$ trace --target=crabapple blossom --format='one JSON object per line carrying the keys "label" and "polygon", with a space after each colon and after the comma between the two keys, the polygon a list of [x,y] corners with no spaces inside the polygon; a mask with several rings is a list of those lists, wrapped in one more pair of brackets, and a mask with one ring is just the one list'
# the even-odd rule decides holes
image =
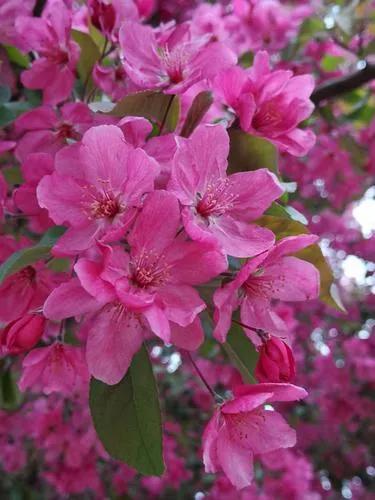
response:
{"label": "crabapple blossom", "polygon": [[247,262],[240,270],[234,279],[215,291],[214,295],[215,313],[214,317],[216,322],[214,335],[220,342],[224,342],[230,326],[232,312],[240,307],[241,320],[245,332],[256,346],[260,343],[260,337],[257,330],[287,338],[287,326],[272,308],[271,301],[275,299],[284,301],[304,301],[316,298],[319,293],[319,272],[311,263],[290,255],[314,243],[318,238],[314,235],[300,235],[285,238],[279,241],[269,250]]}
{"label": "crabapple blossom", "polygon": [[166,93],[177,94],[183,93],[191,86],[201,80],[206,79],[212,80],[220,69],[225,69],[235,64],[236,58],[231,50],[218,42],[211,42],[205,37],[193,38],[190,33],[190,28],[188,24],[182,24],[169,32],[159,39],[152,28],[132,21],[126,21],[120,30],[120,43],[123,54],[125,71],[135,84],[144,89],[164,89]]}
{"label": "crabapple blossom", "polygon": [[57,224],[66,224],[70,227],[54,248],[57,254],[75,254],[92,246],[96,240],[109,241],[123,236],[133,221],[145,193],[153,190],[153,183],[159,169],[157,163],[141,149],[133,147],[125,141],[122,131],[117,126],[103,125],[91,129],[85,133],[82,142],[69,146],[57,155],[55,163],[55,171],[49,176],[45,176],[38,185],[37,194],[40,206],[47,209],[52,220]]}
{"label": "crabapple blossom", "polygon": [[222,471],[236,488],[241,489],[251,484],[254,455],[268,453],[283,448],[287,448],[295,445],[296,439],[295,431],[288,425],[279,413],[263,409],[263,404],[280,401],[294,401],[308,396],[304,389],[290,384],[277,384],[268,383],[249,386],[240,386],[234,389],[234,398],[219,407],[205,429],[203,437],[203,458],[206,472],[214,473]]}
{"label": "crabapple blossom", "polygon": [[283,191],[275,176],[266,169],[262,169],[252,172],[237,173],[230,176],[226,176],[229,141],[227,133],[221,125],[213,126],[206,125],[196,129],[189,139],[179,141],[173,164],[171,178],[167,189],[175,193],[183,207],[182,216],[185,229],[191,238],[198,241],[216,241],[227,254],[237,257],[250,257],[268,249],[274,243],[274,236],[270,231],[248,223],[258,218]]}
{"label": "crabapple blossom", "polygon": [[74,82],[74,72],[79,56],[79,47],[70,37],[72,17],[70,12],[63,0],[50,0],[41,18],[24,17],[20,16],[16,20],[16,28],[17,36],[21,38],[27,50],[32,50],[38,53],[38,57],[33,63],[30,69],[25,70],[22,74],[22,84],[31,89],[43,89],[44,103],[53,105],[62,102],[70,95]]}
{"label": "crabapple blossom", "polygon": [[275,337],[271,337],[270,339],[266,340],[260,348],[259,353],[259,358],[254,373],[259,382],[292,382],[295,377],[295,362],[291,348],[283,341]]}
{"label": "crabapple blossom", "polygon": [[314,87],[314,82],[311,75],[302,75],[294,76],[290,70],[279,70],[271,71],[268,52],[260,51],[255,56],[253,65],[248,71],[236,66],[216,76],[215,84],[218,95],[226,105],[233,109],[239,119],[241,127],[246,132],[263,137],[271,141],[282,150],[296,156],[304,156],[314,144],[315,137],[311,130],[303,130],[298,128],[298,124],[310,116],[314,108],[313,104],[309,99]]}

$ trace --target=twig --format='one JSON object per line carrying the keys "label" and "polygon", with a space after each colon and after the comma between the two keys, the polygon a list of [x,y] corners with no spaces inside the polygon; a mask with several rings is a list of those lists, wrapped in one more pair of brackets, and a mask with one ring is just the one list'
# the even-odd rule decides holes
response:
{"label": "twig", "polygon": [[375,64],[373,64],[366,62],[364,68],[355,72],[353,74],[337,78],[330,80],[317,87],[311,95],[311,100],[317,105],[324,100],[335,98],[345,93],[355,89],[369,82],[375,78]]}

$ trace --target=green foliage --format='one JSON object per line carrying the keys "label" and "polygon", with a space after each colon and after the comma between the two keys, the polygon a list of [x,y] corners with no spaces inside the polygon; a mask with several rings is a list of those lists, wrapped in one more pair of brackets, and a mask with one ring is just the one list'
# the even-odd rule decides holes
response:
{"label": "green foliage", "polygon": [[55,226],[48,230],[41,239],[35,246],[25,248],[18,251],[11,255],[0,267],[0,283],[2,283],[6,277],[11,275],[49,255],[51,249],[65,230],[65,228],[61,226]]}
{"label": "green foliage", "polygon": [[276,147],[268,141],[259,137],[249,135],[241,130],[232,128],[228,130],[230,138],[230,149],[228,161],[229,163],[229,173],[244,171],[255,170],[261,168],[266,168],[277,174],[278,172],[278,156]]}
{"label": "green foliage", "polygon": [[7,410],[13,410],[17,409],[21,402],[22,398],[21,394],[18,389],[14,374],[10,369],[1,371],[0,376],[0,408]]}
{"label": "green foliage", "polygon": [[213,101],[212,93],[209,91],[203,91],[196,95],[189,110],[186,118],[180,135],[183,137],[189,137],[194,130],[207,112],[211,105]]}
{"label": "green foliage", "polygon": [[96,62],[100,59],[100,52],[99,48],[90,35],[77,30],[72,30],[72,37],[75,42],[80,46],[80,55],[77,67],[80,78],[85,88],[85,90],[90,91],[93,87],[92,75],[92,71]]}
{"label": "green foliage", "polygon": [[321,67],[324,71],[329,72],[337,70],[338,68],[345,60],[344,58],[340,56],[327,55],[325,56],[324,56],[320,63]]}
{"label": "green foliage", "polygon": [[232,324],[231,330],[228,332],[227,341],[222,345],[225,351],[232,362],[240,372],[244,382],[247,383],[254,383],[255,381],[253,375],[256,363],[258,358],[258,354],[253,345],[243,332],[242,327],[237,324]]}
{"label": "green foliage", "polygon": [[134,357],[128,372],[118,384],[110,386],[93,378],[90,387],[90,409],[96,431],[108,453],[113,457],[124,462],[138,470],[141,474],[156,476],[162,475],[164,468],[162,449],[162,427],[157,388],[149,358],[146,350],[143,346]]}
{"label": "green foliage", "polygon": [[[118,117],[131,116],[139,116],[144,117],[150,120],[156,121],[159,126],[164,122],[164,130],[170,132],[174,131],[178,123],[180,108],[178,96],[174,96],[152,91],[144,91],[131,94],[126,96],[120,101],[116,105],[109,113],[110,114]],[[172,96],[174,100],[171,102]]]}

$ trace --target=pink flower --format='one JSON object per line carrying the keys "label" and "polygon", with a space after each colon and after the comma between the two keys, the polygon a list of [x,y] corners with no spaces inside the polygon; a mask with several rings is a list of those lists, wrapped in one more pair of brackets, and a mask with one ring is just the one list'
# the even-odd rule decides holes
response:
{"label": "pink flower", "polygon": [[256,345],[260,344],[260,339],[256,330],[286,337],[288,330],[287,326],[277,314],[272,306],[273,300],[292,301],[304,301],[316,298],[319,294],[319,272],[311,263],[289,255],[310,245],[318,239],[315,235],[300,235],[285,238],[279,241],[267,252],[254,258],[246,263],[231,282],[216,290],[214,296],[215,311],[214,316],[216,324],[214,331],[214,335],[220,342],[224,342],[231,324],[232,312],[240,306],[241,321],[245,332]]}
{"label": "pink flower", "polygon": [[150,27],[129,21],[124,23],[120,30],[120,43],[124,58],[124,66],[128,75],[136,85],[144,89],[165,89],[165,92],[181,94],[196,82],[205,79],[211,79],[220,71],[236,63],[236,59],[232,51],[219,42],[210,42],[206,37],[192,38],[189,25],[185,23],[178,26],[161,37],[157,38],[155,31]]}
{"label": "pink flower", "polygon": [[43,177],[37,189],[37,195],[40,206],[47,209],[52,220],[57,224],[65,224],[69,226],[68,230],[54,247],[55,252],[61,254],[75,254],[92,246],[96,240],[110,241],[121,237],[126,231],[137,213],[137,207],[141,206],[143,195],[153,189],[154,179],[158,172],[158,164],[141,149],[135,149],[125,141],[122,131],[116,126],[104,125],[91,128],[83,137],[82,142],[66,148],[56,155],[55,171],[52,175]]}
{"label": "pink flower", "polygon": [[9,322],[21,317],[29,311],[40,308],[53,287],[52,274],[42,263],[32,266],[28,266],[8,277],[0,284],[0,321]]}
{"label": "pink flower", "polygon": [[315,105],[309,99],[314,87],[314,81],[311,75],[293,76],[292,72],[288,70],[271,71],[268,53],[262,50],[256,54],[251,70],[245,70],[239,67],[234,67],[220,73],[215,80],[216,89],[219,96],[227,106],[231,107],[239,118],[241,127],[246,132],[268,139],[281,149],[295,156],[302,156],[315,144],[315,136],[311,130],[302,130],[297,128],[299,123],[309,117]]}
{"label": "pink flower", "polygon": [[202,126],[196,129],[188,140],[180,140],[174,160],[171,178],[168,189],[175,193],[183,207],[182,216],[185,229],[192,239],[200,241],[217,241],[227,254],[237,257],[253,256],[269,248],[274,243],[274,236],[271,231],[248,223],[260,217],[264,211],[283,191],[275,176],[265,168],[251,172],[237,173],[227,177],[226,173],[229,148],[229,136],[221,125],[216,126]]}
{"label": "pink flower", "polygon": [[33,349],[25,358],[23,362],[23,369],[19,384],[20,390],[24,391],[29,388],[41,387],[42,391],[47,395],[53,392],[59,392],[66,395],[71,395],[78,386],[83,381],[87,380],[87,370],[83,355],[81,348],[63,344],[58,341],[50,346]]}
{"label": "pink flower", "polygon": [[37,344],[43,333],[46,320],[42,315],[34,314],[26,314],[26,315],[11,322],[0,332],[0,346],[3,354],[17,354],[29,350]]}
{"label": "pink flower", "polygon": [[18,17],[23,16],[31,16],[35,1],[36,0],[26,0],[21,2],[18,0],[2,0],[0,4],[0,16],[1,22],[0,43],[7,45],[15,45],[20,48],[20,40],[15,28],[15,22]]}
{"label": "pink flower", "polygon": [[86,320],[87,336],[86,355],[90,372],[93,376],[109,384],[118,383],[126,372],[133,356],[139,349],[145,337],[150,331],[167,343],[174,342],[184,348],[193,349],[198,347],[204,336],[197,315],[205,308],[205,304],[192,286],[207,282],[227,268],[226,257],[216,248],[211,245],[187,241],[182,236],[176,237],[180,227],[180,212],[177,199],[170,192],[156,191],[149,194],[128,238],[130,249],[129,254],[118,246],[113,248],[101,245],[99,259],[80,258],[75,267],[82,289],[77,281],[63,284],[52,293],[45,303],[44,312],[47,317],[57,319],[92,311]]}
{"label": "pink flower", "polygon": [[26,50],[31,50],[37,52],[39,57],[33,63],[30,69],[26,70],[22,73],[21,79],[24,86],[31,89],[43,89],[44,104],[57,104],[68,98],[72,90],[75,77],[74,73],[79,55],[79,46],[70,39],[70,34],[72,18],[70,10],[66,6],[63,0],[49,0],[44,10],[41,18],[33,17],[18,17],[16,21],[16,30],[20,38],[24,43]]}
{"label": "pink flower", "polygon": [[283,340],[273,337],[269,338],[271,339],[265,341],[261,347],[259,353],[259,358],[255,370],[255,376],[259,382],[293,382],[296,373],[295,362],[291,348]]}
{"label": "pink flower", "polygon": [[25,161],[21,164],[21,170],[24,181],[25,182],[13,191],[13,199],[17,208],[27,215],[30,229],[35,232],[40,233],[44,231],[53,224],[48,215],[47,211],[39,206],[36,194],[36,189],[38,184],[42,177],[53,172],[53,157],[48,154],[42,153],[35,153],[27,156]]}
{"label": "pink flower", "polygon": [[82,103],[67,103],[60,108],[58,112],[51,106],[44,105],[22,114],[15,122],[15,130],[17,134],[21,135],[17,143],[15,154],[18,160],[24,161],[29,153],[43,152],[53,155],[66,144],[68,140],[79,140],[84,132],[94,124],[94,115],[86,105]]}
{"label": "pink flower", "polygon": [[118,34],[120,27],[125,20],[138,20],[138,10],[133,0],[89,0],[88,5],[92,24],[102,32],[106,37],[110,38],[114,42],[118,41]]}
{"label": "pink flower", "polygon": [[253,455],[259,455],[280,449],[294,446],[296,442],[296,433],[287,423],[280,414],[275,411],[263,409],[263,404],[278,401],[294,401],[308,396],[304,389],[290,384],[277,384],[267,383],[248,386],[239,386],[234,391],[234,399],[225,403],[218,408],[206,427],[203,437],[203,458],[206,472],[211,473],[222,471],[237,489],[241,489],[251,484],[253,476]]}

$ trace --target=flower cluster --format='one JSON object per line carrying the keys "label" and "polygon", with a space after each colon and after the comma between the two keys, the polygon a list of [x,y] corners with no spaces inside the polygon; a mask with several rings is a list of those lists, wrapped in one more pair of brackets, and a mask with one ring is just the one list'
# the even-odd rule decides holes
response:
{"label": "flower cluster", "polygon": [[[309,205],[321,196],[337,210],[363,192],[357,181],[364,173],[354,171],[351,160],[371,142],[373,127],[359,132],[344,124],[332,131],[325,123],[317,122],[318,141],[308,121],[315,107],[310,99],[314,86],[312,58],[326,66],[324,53],[311,43],[305,48],[307,66],[279,60],[280,50],[287,48],[314,8],[303,2],[236,0],[229,5],[165,0],[91,0],[81,3],[57,0],[36,3],[5,0],[0,8],[5,29],[0,36],[0,76],[6,90],[0,93],[0,118],[5,130],[0,135],[0,276],[0,421],[1,463],[8,474],[28,467],[27,441],[44,456],[43,479],[62,496],[92,490],[99,497],[127,494],[131,484],[153,498],[195,476],[185,465],[187,445],[174,439],[185,431],[183,407],[170,419],[170,401],[181,392],[181,404],[202,411],[193,432],[196,453],[201,453],[205,472],[219,474],[207,498],[258,498],[255,463],[286,478],[282,486],[286,497],[312,498],[312,468],[306,457],[285,449],[296,446],[296,432],[282,415],[304,408],[305,387],[314,389],[310,400],[322,406],[332,422],[340,404],[334,405],[329,391],[321,392],[315,378],[305,374],[306,337],[302,326],[305,312],[319,316],[318,296],[330,306],[340,307],[329,267],[317,243],[321,235],[336,251],[358,242],[358,231],[343,242],[326,233],[338,223],[333,212],[324,212],[308,226],[301,222],[315,209]],[[350,355],[350,365],[359,379],[366,380],[371,366],[366,348],[363,357]],[[96,469],[100,460],[113,485],[108,493]],[[161,424],[153,367],[168,420]],[[277,481],[272,475],[265,485],[268,497],[277,496]],[[354,153],[342,147],[348,135],[360,143]],[[320,359],[315,359],[316,373],[335,372]],[[189,393],[170,388],[181,376]],[[307,430],[300,447],[307,455],[309,442]],[[373,172],[373,150],[363,171]],[[354,338],[343,345],[349,352],[358,347]],[[369,259],[370,245],[355,250]],[[333,42],[334,49],[330,57],[342,57]],[[344,420],[351,410],[337,413]],[[182,365],[178,375],[172,361]]]}

